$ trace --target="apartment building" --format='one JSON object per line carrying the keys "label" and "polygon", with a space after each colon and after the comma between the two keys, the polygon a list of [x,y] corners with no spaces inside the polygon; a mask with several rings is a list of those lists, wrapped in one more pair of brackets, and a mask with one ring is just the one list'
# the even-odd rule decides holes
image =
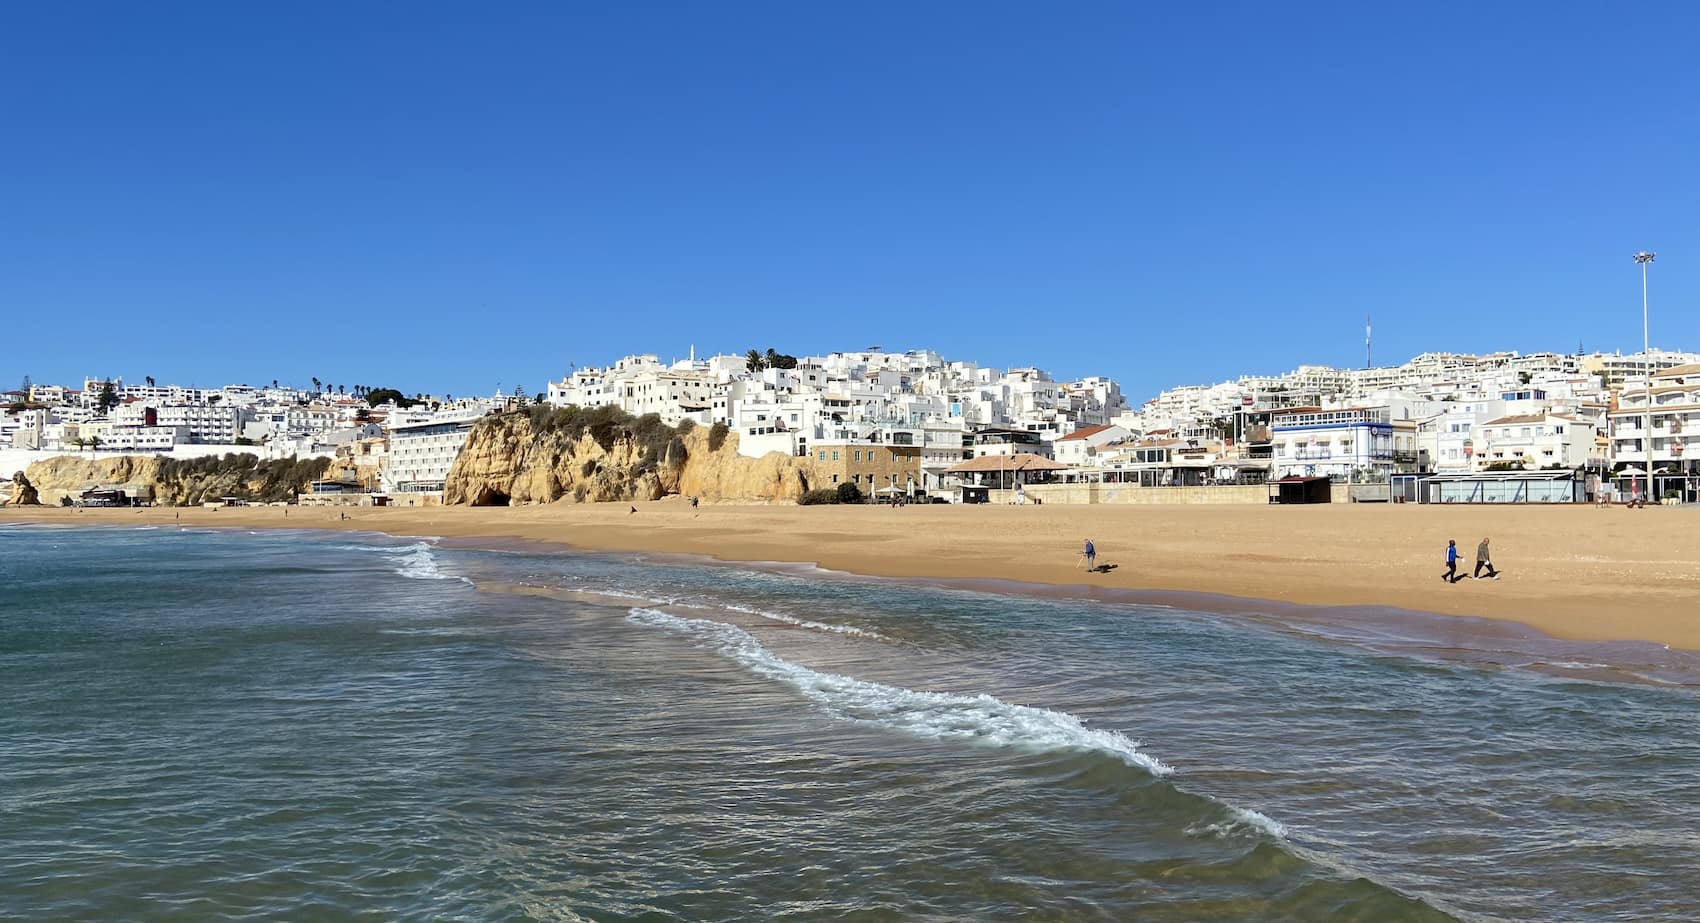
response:
{"label": "apartment building", "polygon": [[454,420],[418,423],[393,427],[390,431],[385,482],[390,490],[401,492],[441,492],[447,476],[477,419]]}
{"label": "apartment building", "polygon": [[1612,464],[1619,478],[1652,475],[1653,498],[1676,494],[1693,501],[1700,498],[1700,439],[1695,438],[1700,432],[1700,363],[1669,367],[1653,375],[1649,383],[1637,388],[1632,383],[1618,392],[1616,406],[1607,413],[1612,449]]}
{"label": "apartment building", "polygon": [[243,432],[244,425],[252,416],[251,412],[242,408],[217,404],[168,404],[157,406],[137,401],[116,407],[111,414],[113,425],[121,426],[180,428],[187,431],[190,442],[209,444],[232,444]]}
{"label": "apartment building", "polygon": [[1534,413],[1499,417],[1485,422],[1476,428],[1473,461],[1475,470],[1507,470],[1576,469],[1586,465],[1594,445],[1594,427],[1574,417],[1553,413]]}

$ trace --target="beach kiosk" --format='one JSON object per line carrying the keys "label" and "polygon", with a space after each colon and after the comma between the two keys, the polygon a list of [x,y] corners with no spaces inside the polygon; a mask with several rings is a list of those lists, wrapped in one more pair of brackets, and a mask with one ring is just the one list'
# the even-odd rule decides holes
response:
{"label": "beach kiosk", "polygon": [[1306,504],[1331,502],[1331,483],[1329,478],[1321,476],[1287,476],[1269,482],[1269,504]]}

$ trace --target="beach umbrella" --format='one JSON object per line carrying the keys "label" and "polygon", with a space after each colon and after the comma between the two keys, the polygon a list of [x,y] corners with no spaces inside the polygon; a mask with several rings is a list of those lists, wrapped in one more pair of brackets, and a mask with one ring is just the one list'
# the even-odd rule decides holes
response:
{"label": "beach umbrella", "polygon": [[1632,467],[1624,469],[1616,474],[1615,477],[1645,476],[1647,473],[1644,469],[1634,468]]}

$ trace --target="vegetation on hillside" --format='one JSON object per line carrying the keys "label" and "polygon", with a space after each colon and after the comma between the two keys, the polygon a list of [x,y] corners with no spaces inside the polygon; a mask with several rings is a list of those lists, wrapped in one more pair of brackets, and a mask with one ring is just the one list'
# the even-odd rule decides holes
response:
{"label": "vegetation on hillside", "polygon": [[485,418],[487,423],[522,413],[529,421],[533,432],[540,437],[552,435],[574,442],[588,434],[606,453],[623,441],[641,447],[641,454],[636,473],[655,470],[661,463],[682,464],[689,454],[682,437],[696,425],[686,420],[676,428],[667,426],[657,414],[634,416],[612,406],[585,408],[574,406],[555,408],[545,405],[534,405],[522,411]]}
{"label": "vegetation on hillside", "polygon": [[794,369],[799,362],[795,356],[778,353],[774,348],[770,348],[764,353],[755,349],[750,349],[746,355],[746,370],[753,372],[768,368],[781,369]]}
{"label": "vegetation on hillside", "polygon": [[306,490],[311,482],[323,476],[331,461],[327,458],[261,460],[252,453],[229,453],[222,456],[207,456],[186,459],[166,458],[160,460],[161,501],[174,505],[196,505],[229,497],[255,502],[274,502],[294,499]]}

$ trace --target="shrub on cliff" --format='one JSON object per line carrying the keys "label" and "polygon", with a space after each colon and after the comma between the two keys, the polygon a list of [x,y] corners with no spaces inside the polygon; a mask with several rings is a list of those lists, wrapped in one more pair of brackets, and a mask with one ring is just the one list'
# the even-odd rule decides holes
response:
{"label": "shrub on cliff", "polygon": [[[653,470],[663,463],[676,465],[684,462],[687,452],[682,436],[695,426],[688,420],[676,428],[667,426],[657,413],[635,417],[615,407],[582,408],[574,406],[555,408],[539,405],[517,412],[526,416],[534,433],[540,436],[557,434],[569,441],[576,441],[588,433],[606,453],[623,441],[638,446],[640,458],[638,471]],[[503,414],[482,420],[480,426],[505,425],[504,421],[512,419],[514,414]]]}
{"label": "shrub on cliff", "polygon": [[837,491],[832,489],[817,489],[804,492],[798,499],[798,505],[829,505],[841,502]]}
{"label": "shrub on cliff", "polygon": [[729,428],[724,422],[715,422],[710,429],[708,437],[708,447],[710,452],[718,452],[723,445],[729,433]]}
{"label": "shrub on cliff", "polygon": [[168,496],[185,505],[195,505],[225,496],[268,502],[290,500],[303,493],[311,482],[322,477],[330,464],[330,458],[261,460],[252,453],[230,453],[223,456],[206,456],[189,459],[166,458],[160,461],[159,478]]}

